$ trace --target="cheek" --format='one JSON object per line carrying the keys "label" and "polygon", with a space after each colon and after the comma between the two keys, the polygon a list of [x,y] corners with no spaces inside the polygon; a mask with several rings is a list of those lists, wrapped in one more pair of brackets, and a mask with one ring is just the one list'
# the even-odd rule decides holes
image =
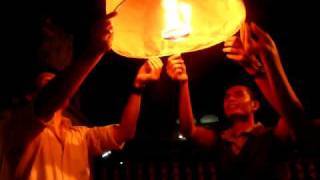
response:
{"label": "cheek", "polygon": [[254,110],[252,105],[250,104],[252,103],[244,103],[241,108],[243,109],[241,110],[248,112],[252,112]]}

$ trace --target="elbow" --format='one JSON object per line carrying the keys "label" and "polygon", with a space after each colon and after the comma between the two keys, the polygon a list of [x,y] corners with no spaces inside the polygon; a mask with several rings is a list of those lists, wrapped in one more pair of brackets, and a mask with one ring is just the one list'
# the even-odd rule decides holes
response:
{"label": "elbow", "polygon": [[180,126],[180,130],[179,130],[182,135],[187,138],[191,138],[194,130],[194,127],[192,126]]}
{"label": "elbow", "polygon": [[134,139],[135,135],[135,131],[131,131],[133,132],[128,133],[126,138],[125,141],[129,141],[133,139]]}
{"label": "elbow", "polygon": [[126,128],[122,131],[120,131],[123,136],[122,141],[125,142],[132,140],[135,136],[136,129],[135,128],[131,129],[130,128]]}

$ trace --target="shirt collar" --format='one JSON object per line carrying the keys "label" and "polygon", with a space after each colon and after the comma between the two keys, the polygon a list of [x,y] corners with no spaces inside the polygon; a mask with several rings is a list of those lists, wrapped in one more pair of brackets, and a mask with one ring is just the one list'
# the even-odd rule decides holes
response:
{"label": "shirt collar", "polygon": [[244,131],[238,135],[235,134],[232,128],[230,128],[226,130],[221,133],[221,138],[224,140],[231,142],[233,142],[235,138],[242,137],[240,136],[245,136],[254,135],[253,130],[257,128],[263,127],[263,125],[259,122],[255,124],[254,125],[254,126],[248,128]]}

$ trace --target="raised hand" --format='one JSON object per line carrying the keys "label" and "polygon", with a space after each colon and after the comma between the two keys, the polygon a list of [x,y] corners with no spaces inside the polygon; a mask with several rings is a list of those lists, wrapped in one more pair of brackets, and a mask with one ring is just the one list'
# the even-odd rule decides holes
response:
{"label": "raised hand", "polygon": [[188,80],[188,76],[186,70],[186,64],[185,66],[184,61],[180,55],[173,55],[168,58],[168,62],[166,67],[167,73],[173,80],[184,81]]}
{"label": "raised hand", "polygon": [[256,48],[254,40],[251,33],[251,29],[248,24],[245,23],[241,28],[240,31],[240,37],[234,36],[225,41],[223,52],[225,52],[227,57],[228,58],[239,63],[240,65],[244,67],[247,72],[251,75],[257,75],[255,74],[260,73],[263,71],[262,64],[260,61],[259,54],[259,50]]}
{"label": "raised hand", "polygon": [[161,72],[163,65],[163,64],[160,58],[156,57],[152,57],[154,58],[149,58],[140,68],[137,74],[134,84],[134,86],[138,88],[142,88],[147,82],[152,81],[158,80],[160,77]]}

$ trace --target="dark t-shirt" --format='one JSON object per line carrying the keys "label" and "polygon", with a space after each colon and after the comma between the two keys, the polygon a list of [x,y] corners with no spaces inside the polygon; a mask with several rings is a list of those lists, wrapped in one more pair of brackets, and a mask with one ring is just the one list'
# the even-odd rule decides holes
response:
{"label": "dark t-shirt", "polygon": [[250,132],[245,134],[248,138],[243,147],[238,155],[235,155],[232,151],[231,147],[231,143],[225,140],[220,136],[214,153],[217,156],[215,157],[217,164],[217,171],[218,179],[244,179],[248,180],[253,179],[264,179],[268,180],[279,179],[288,179],[289,174],[289,170],[288,159],[291,153],[290,151],[289,145],[282,142],[275,137],[272,129],[267,129],[263,127],[257,127]]}

